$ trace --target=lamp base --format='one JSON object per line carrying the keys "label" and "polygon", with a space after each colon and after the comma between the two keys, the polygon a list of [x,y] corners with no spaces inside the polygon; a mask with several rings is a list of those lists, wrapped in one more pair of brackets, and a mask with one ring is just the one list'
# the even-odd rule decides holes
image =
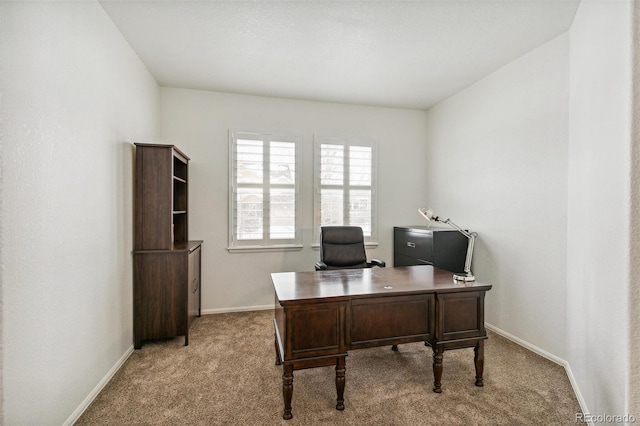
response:
{"label": "lamp base", "polygon": [[471,274],[467,275],[462,275],[454,274],[453,276],[453,280],[459,282],[471,282],[475,281],[475,277],[472,275]]}

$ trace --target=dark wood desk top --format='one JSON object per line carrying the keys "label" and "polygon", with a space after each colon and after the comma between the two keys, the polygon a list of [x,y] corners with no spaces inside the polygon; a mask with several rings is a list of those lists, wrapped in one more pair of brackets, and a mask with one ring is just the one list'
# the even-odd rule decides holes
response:
{"label": "dark wood desk top", "polygon": [[271,273],[277,299],[283,305],[290,303],[312,302],[322,299],[338,300],[342,298],[355,298],[360,296],[365,297],[375,295],[397,295],[435,292],[440,293],[470,291],[486,291],[491,289],[491,285],[476,282],[466,283],[453,282],[453,273],[426,265],[414,266],[358,269],[298,272]]}

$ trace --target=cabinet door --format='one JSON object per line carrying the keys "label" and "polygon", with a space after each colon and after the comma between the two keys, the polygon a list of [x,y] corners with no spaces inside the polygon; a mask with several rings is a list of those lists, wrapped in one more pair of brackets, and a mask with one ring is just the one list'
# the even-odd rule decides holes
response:
{"label": "cabinet door", "polygon": [[188,284],[187,288],[188,294],[187,293],[188,303],[188,327],[196,317],[200,315],[200,267],[201,249],[198,247],[189,253],[188,266]]}
{"label": "cabinet door", "polygon": [[186,272],[185,253],[164,251],[166,252],[153,252],[145,254],[137,253],[134,257],[134,324],[136,348],[140,348],[142,340],[172,337],[185,334],[186,330],[185,323],[187,302],[185,298],[184,279]]}
{"label": "cabinet door", "polygon": [[460,292],[440,294],[436,294],[436,314],[437,318],[436,339],[441,342],[446,341],[459,341],[486,336],[484,321],[484,303],[485,291],[478,292]]}
{"label": "cabinet door", "polygon": [[201,248],[199,247],[195,250],[194,263],[194,272],[195,274],[193,300],[194,298],[194,315],[199,317],[201,314]]}
{"label": "cabinet door", "polygon": [[285,308],[286,322],[285,338],[286,342],[284,359],[288,360],[342,354],[346,353],[346,329],[345,322],[347,305],[346,301],[334,303],[304,303]]}

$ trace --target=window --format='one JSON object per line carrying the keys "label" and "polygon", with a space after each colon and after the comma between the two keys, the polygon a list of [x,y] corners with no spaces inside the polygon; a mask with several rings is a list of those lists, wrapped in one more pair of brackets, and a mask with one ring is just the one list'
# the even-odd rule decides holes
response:
{"label": "window", "polygon": [[342,225],[358,226],[362,227],[366,242],[376,242],[376,234],[375,218],[376,206],[376,168],[375,145],[373,141],[350,138],[346,138],[323,136],[315,136],[315,215],[316,243],[319,238],[319,226]]}
{"label": "window", "polygon": [[288,134],[230,131],[230,138],[230,236],[229,249],[292,248],[301,247],[301,234],[299,221],[298,170],[301,136]]}

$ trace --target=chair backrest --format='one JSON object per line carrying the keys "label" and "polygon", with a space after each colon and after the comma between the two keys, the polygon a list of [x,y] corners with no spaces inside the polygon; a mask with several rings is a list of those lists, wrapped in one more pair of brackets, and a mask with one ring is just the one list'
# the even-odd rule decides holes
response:
{"label": "chair backrest", "polygon": [[364,243],[364,238],[362,228],[354,226],[323,226],[320,231],[320,255],[321,261],[325,263],[329,269],[354,268],[367,268],[367,261]]}

